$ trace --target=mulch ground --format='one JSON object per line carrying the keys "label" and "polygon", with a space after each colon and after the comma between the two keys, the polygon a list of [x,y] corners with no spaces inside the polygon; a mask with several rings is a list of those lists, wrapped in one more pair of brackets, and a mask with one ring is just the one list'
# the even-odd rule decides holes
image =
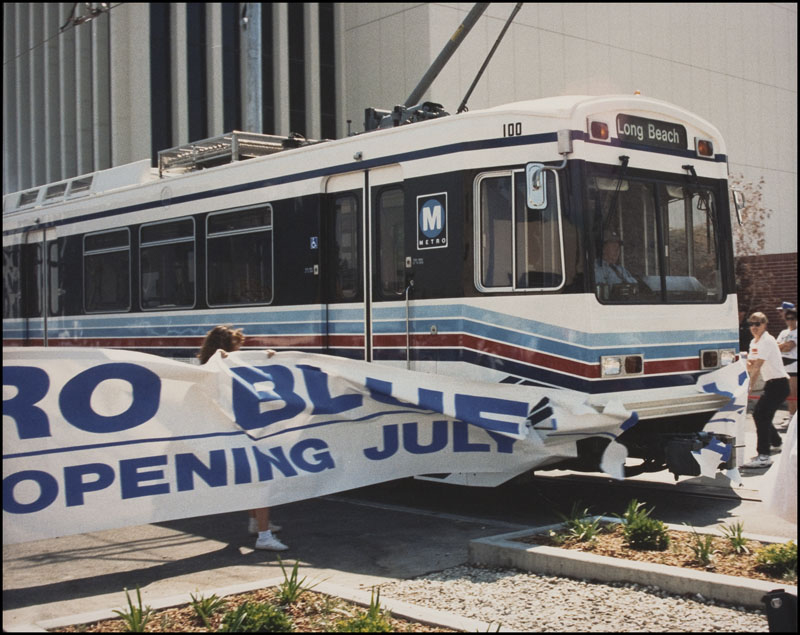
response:
{"label": "mulch ground", "polygon": [[649,562],[708,571],[721,574],[785,583],[788,581],[773,576],[757,568],[756,551],[764,545],[757,541],[748,541],[746,545],[749,553],[736,554],[726,537],[714,537],[713,542],[713,554],[711,564],[707,566],[698,560],[692,548],[695,543],[695,537],[689,532],[669,530],[670,546],[664,551],[652,551],[631,549],[625,544],[621,525],[617,524],[596,536],[595,540],[590,542],[580,542],[576,539],[568,538],[562,543],[546,534],[538,534],[514,539],[527,544],[539,544],[594,553],[600,555],[643,562]]}

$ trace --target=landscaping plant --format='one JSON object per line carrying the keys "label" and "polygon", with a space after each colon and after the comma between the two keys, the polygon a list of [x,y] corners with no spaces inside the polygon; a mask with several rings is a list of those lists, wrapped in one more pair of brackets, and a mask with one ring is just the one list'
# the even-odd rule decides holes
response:
{"label": "landscaping plant", "polygon": [[702,535],[697,532],[693,526],[684,523],[684,525],[690,528],[692,533],[693,541],[690,546],[694,554],[697,561],[707,567],[711,565],[714,553],[713,544],[713,536],[709,534]]}
{"label": "landscaping plant", "polygon": [[755,555],[759,568],[768,573],[787,579],[797,579],[797,546],[795,542],[790,540],[786,543],[768,545],[758,550]]}
{"label": "landscaping plant", "polygon": [[301,596],[303,592],[313,589],[318,583],[310,586],[303,586],[306,577],[298,581],[298,573],[299,561],[296,562],[292,570],[291,575],[287,575],[286,570],[279,556],[278,561],[284,576],[284,580],[278,588],[279,599],[280,605],[285,605],[293,603]]}
{"label": "landscaping plant", "polygon": [[629,503],[624,514],[619,517],[623,525],[623,535],[626,543],[630,548],[640,550],[666,550],[670,541],[668,530],[662,521],[651,518],[650,515],[654,509],[646,510],[643,502],[632,499]]}
{"label": "landscaping plant", "polygon": [[391,615],[389,611],[383,610],[379,606],[380,590],[378,588],[376,596],[374,586],[371,595],[370,607],[367,612],[363,612],[357,617],[339,622],[336,628],[336,632],[393,632],[392,624],[387,620]]}
{"label": "landscaping plant", "polygon": [[211,628],[209,618],[217,612],[225,608],[225,600],[213,594],[207,598],[202,597],[196,598],[193,594],[189,594],[192,599],[190,604],[206,628]]}
{"label": "landscaping plant", "polygon": [[727,538],[733,549],[734,553],[739,554],[749,554],[750,552],[747,546],[747,539],[743,537],[743,522],[737,522],[731,526],[721,525],[721,529]]}
{"label": "landscaping plant", "polygon": [[293,632],[293,627],[291,620],[285,615],[281,609],[270,604],[246,601],[235,609],[228,612],[223,616],[219,632]]}
{"label": "landscaping plant", "polygon": [[129,608],[128,612],[115,609],[113,612],[119,615],[125,624],[127,632],[144,632],[146,625],[150,619],[152,614],[152,609],[148,606],[143,608],[142,605],[140,589],[137,583],[136,589],[138,604],[138,608],[134,607],[129,595],[126,587],[124,589]]}
{"label": "landscaping plant", "polygon": [[568,533],[568,537],[572,537],[581,542],[594,540],[597,535],[601,530],[601,523],[599,518],[590,519],[590,508],[580,509],[581,505],[580,501],[576,501],[573,505],[569,517],[559,513],[563,521]]}

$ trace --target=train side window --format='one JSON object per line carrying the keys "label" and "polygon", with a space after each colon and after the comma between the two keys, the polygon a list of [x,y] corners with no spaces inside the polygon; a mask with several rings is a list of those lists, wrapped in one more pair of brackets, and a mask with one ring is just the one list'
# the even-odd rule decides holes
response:
{"label": "train side window", "polygon": [[527,201],[524,171],[506,171],[481,174],[476,181],[476,244],[480,246],[476,254],[476,286],[481,291],[554,290],[564,286],[563,232],[556,176],[552,170],[546,170],[542,176],[547,179],[547,191],[552,193],[545,209],[535,210],[527,208]]}
{"label": "train side window", "polygon": [[564,283],[564,269],[562,245],[562,226],[558,202],[558,192],[555,173],[551,170],[545,170],[542,175],[546,179],[547,205],[544,209],[530,209],[527,205],[525,174],[521,172],[515,172],[515,250],[516,266],[515,271],[516,289],[559,289]]}
{"label": "train side window", "polygon": [[179,220],[142,225],[140,229],[140,301],[142,310],[192,307],[195,303],[195,242],[194,219],[188,218]]}
{"label": "train side window", "polygon": [[53,316],[65,315],[64,297],[66,293],[65,286],[65,260],[66,240],[62,238],[47,242],[48,256],[48,275],[49,313]]}
{"label": "train side window", "polygon": [[482,175],[478,181],[478,197],[480,222],[475,224],[481,234],[476,244],[480,245],[480,274],[478,282],[479,288],[498,290],[503,289],[511,289],[513,285],[512,272],[512,203],[511,172],[505,172],[501,174]]}
{"label": "train side window", "polygon": [[23,245],[22,250],[22,317],[42,317],[43,288],[42,271],[42,245],[38,243],[33,245]]}
{"label": "train side window", "polygon": [[209,306],[222,306],[271,303],[273,299],[273,211],[270,205],[211,214],[207,218],[207,293]]}
{"label": "train side window", "polygon": [[334,301],[345,301],[355,299],[359,292],[359,253],[358,202],[355,196],[350,194],[335,198],[333,214],[333,242],[330,253],[330,269],[333,273],[331,285],[331,296]]}
{"label": "train side window", "polygon": [[377,255],[380,271],[380,292],[385,297],[391,297],[401,295],[405,288],[405,243],[404,220],[404,193],[402,189],[394,188],[382,191],[378,198],[377,220],[378,226],[377,230],[378,236]]}
{"label": "train side window", "polygon": [[130,270],[130,233],[127,228],[85,235],[83,243],[83,264],[84,308],[87,313],[116,312],[129,310],[131,305]]}
{"label": "train side window", "polygon": [[20,261],[21,247],[18,245],[3,247],[3,318],[5,319],[21,317],[21,301],[20,280],[21,274]]}

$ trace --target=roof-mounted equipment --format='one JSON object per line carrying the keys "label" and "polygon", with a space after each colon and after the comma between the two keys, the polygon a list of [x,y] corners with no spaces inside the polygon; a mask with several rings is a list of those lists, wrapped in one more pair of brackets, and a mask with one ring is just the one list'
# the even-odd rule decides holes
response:
{"label": "roof-mounted equipment", "polygon": [[252,158],[260,157],[320,142],[306,139],[301,135],[292,132],[289,136],[272,135],[234,131],[219,136],[186,144],[158,152],[159,177],[169,174],[180,174]]}

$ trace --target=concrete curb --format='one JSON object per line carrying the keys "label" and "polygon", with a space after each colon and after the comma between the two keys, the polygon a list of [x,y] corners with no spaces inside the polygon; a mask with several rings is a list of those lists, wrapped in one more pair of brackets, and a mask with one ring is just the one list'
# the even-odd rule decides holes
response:
{"label": "concrete curb", "polygon": [[[498,632],[499,624],[484,622],[441,611],[418,606],[390,598],[380,597],[380,606],[390,611],[394,617],[402,618],[432,626],[444,627],[463,632]],[[103,620],[119,618],[112,608],[38,621],[32,624],[18,624],[11,626],[4,625],[4,632],[46,632],[50,629],[79,624],[87,624]],[[350,588],[326,582],[321,582],[312,587],[313,591],[332,596],[366,607],[370,605],[372,598],[372,591]],[[226,587],[214,590],[206,590],[201,593],[205,598],[215,594],[222,597],[280,585],[285,578],[281,576]],[[143,597],[143,603],[155,611],[191,603],[191,594],[187,593],[168,597],[149,600]],[[127,610],[127,606],[115,607],[122,610]]]}
{"label": "concrete curb", "polygon": [[[798,587],[774,582],[750,579],[673,566],[625,560],[578,551],[516,542],[515,539],[562,527],[561,523],[472,540],[469,545],[469,562],[476,564],[515,568],[541,574],[608,582],[636,583],[645,586],[654,586],[671,593],[703,596],[704,598],[736,605],[763,609],[762,597],[768,592],[780,588],[796,596]],[[785,542],[778,538],[744,534],[748,538],[770,543]],[[698,533],[722,535],[717,529],[702,530],[698,529]],[[667,524],[670,529],[687,532],[687,527]],[[605,521],[618,522],[615,518],[601,517]]]}

